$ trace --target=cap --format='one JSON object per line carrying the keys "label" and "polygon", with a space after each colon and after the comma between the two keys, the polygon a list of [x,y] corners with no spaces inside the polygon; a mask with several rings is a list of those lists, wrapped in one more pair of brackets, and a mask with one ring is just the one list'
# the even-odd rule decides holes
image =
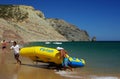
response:
{"label": "cap", "polygon": [[55,49],[60,50],[65,49],[61,47],[58,47]]}

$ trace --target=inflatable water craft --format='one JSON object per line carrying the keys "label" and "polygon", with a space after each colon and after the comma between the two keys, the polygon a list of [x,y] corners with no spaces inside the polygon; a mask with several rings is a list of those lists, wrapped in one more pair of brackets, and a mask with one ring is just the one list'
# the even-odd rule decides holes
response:
{"label": "inflatable water craft", "polygon": [[68,64],[72,67],[81,67],[85,65],[85,61],[86,60],[77,58],[73,57],[75,58],[69,57],[68,60],[69,58],[69,63]]}
{"label": "inflatable water craft", "polygon": [[[30,58],[31,60],[36,61],[48,63],[62,64],[62,59],[60,59],[60,54],[58,50],[53,48],[44,47],[40,46],[34,46],[32,47],[25,47],[20,50],[20,55],[26,57]],[[70,66],[75,67],[80,67],[85,65],[85,61],[83,59],[73,58],[68,56],[69,62],[70,60],[69,64]]]}

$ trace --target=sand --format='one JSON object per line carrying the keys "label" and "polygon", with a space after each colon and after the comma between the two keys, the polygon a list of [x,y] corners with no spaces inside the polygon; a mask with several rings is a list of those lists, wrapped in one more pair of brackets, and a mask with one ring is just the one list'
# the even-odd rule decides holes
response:
{"label": "sand", "polygon": [[9,49],[11,47],[9,46],[8,45],[6,52],[7,53],[3,53],[1,49],[0,50],[0,79],[68,79],[65,77],[63,77],[58,74],[54,73],[56,72],[54,68],[50,69],[47,68],[48,64],[44,63],[40,63],[36,64],[28,58],[22,57],[20,55],[20,61],[21,59],[22,63],[21,65],[17,64],[15,59],[14,58],[13,51]]}
{"label": "sand", "polygon": [[87,70],[86,70],[83,68],[78,68],[74,69],[74,71],[73,72],[69,71],[56,71],[55,68],[50,68],[46,67],[49,65],[45,63],[40,63],[36,64],[31,61],[30,59],[23,57],[20,56],[20,61],[21,59],[22,63],[21,65],[17,64],[15,58],[14,60],[13,50],[12,52],[9,48],[11,47],[9,45],[6,51],[6,53],[2,53],[2,51],[0,48],[0,79],[120,79],[120,75],[119,73],[114,75],[115,74],[110,75],[112,74],[91,74],[91,72]]}

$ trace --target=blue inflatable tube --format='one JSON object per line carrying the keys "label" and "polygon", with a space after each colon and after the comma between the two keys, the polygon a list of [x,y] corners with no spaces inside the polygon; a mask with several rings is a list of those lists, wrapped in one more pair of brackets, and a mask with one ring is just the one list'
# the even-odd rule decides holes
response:
{"label": "blue inflatable tube", "polygon": [[85,60],[83,59],[81,59],[69,57],[68,60],[69,58],[69,66],[74,67],[83,67],[85,64]]}

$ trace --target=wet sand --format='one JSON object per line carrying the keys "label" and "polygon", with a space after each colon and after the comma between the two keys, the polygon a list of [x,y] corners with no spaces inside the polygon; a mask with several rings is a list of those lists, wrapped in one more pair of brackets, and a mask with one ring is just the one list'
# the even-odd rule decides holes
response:
{"label": "wet sand", "polygon": [[44,63],[40,63],[36,64],[34,63],[29,59],[24,57],[20,57],[20,59],[22,62],[22,64],[21,65],[17,64],[15,59],[14,58],[13,51],[8,49],[7,49],[6,53],[2,53],[2,51],[0,48],[0,79],[68,79],[65,77],[63,77],[57,74],[56,75],[54,69],[48,69],[48,64]]}
{"label": "wet sand", "polygon": [[22,65],[16,64],[16,60],[14,58],[13,51],[12,51],[8,49],[7,50],[5,54],[2,53],[1,48],[0,51],[0,79],[120,79],[120,73],[107,74],[97,73],[97,74],[93,72],[89,69],[85,68],[87,67],[79,68],[75,68],[73,72],[69,71],[55,71],[55,69],[54,68],[50,69],[47,68],[48,64],[44,63],[40,63],[36,64],[31,61],[30,59],[22,57],[20,57],[21,62],[22,60]]}

